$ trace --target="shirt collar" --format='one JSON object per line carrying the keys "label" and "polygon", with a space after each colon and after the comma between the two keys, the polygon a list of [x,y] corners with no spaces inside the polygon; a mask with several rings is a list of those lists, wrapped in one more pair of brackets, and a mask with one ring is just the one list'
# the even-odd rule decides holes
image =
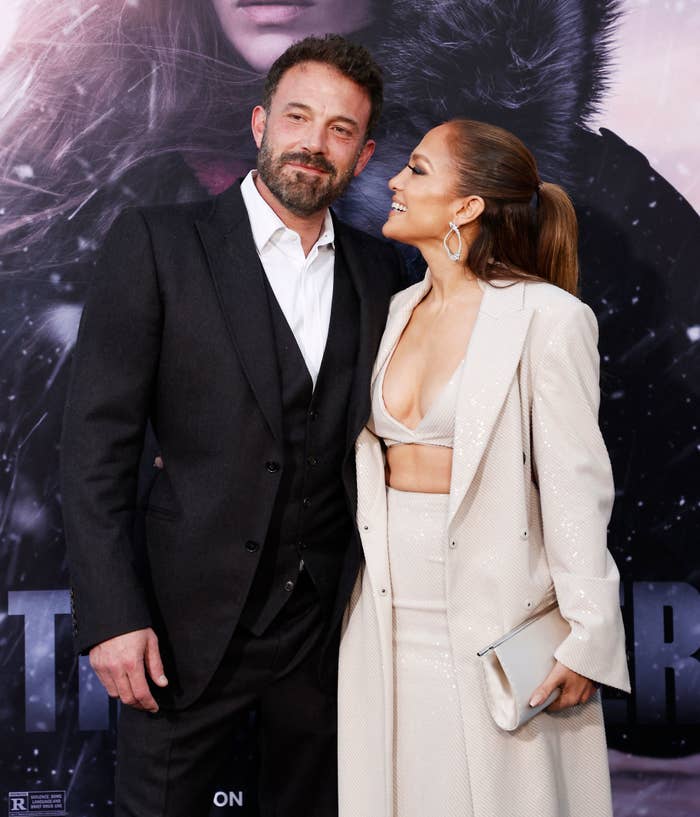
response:
{"label": "shirt collar", "polygon": [[[258,253],[263,252],[269,242],[280,230],[292,232],[272,209],[262,197],[255,184],[253,175],[256,171],[251,170],[241,182],[241,192],[248,214],[255,245]],[[334,227],[330,212],[327,208],[320,236],[315,245],[319,247],[329,245],[334,249]]]}

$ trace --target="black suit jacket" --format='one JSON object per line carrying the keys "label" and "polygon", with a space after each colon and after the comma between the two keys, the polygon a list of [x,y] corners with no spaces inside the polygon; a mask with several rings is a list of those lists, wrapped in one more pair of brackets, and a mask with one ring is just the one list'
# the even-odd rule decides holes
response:
{"label": "black suit jacket", "polygon": [[[216,199],[199,203],[127,210],[116,220],[105,242],[82,317],[65,414],[62,442],[62,497],[72,585],[76,642],[80,652],[119,634],[152,625],[158,633],[170,683],[166,698],[183,707],[198,696],[217,667],[235,628],[259,559],[282,472],[269,465],[283,462],[280,384],[261,267],[254,245],[247,213],[237,184]],[[335,220],[336,246],[342,249],[360,301],[360,346],[348,414],[343,479],[350,503],[355,504],[354,440],[369,415],[369,378],[392,294],[401,286],[401,262],[394,248]],[[139,462],[148,420],[153,425],[166,466],[156,477],[146,510],[145,554],[135,552],[132,530],[136,503]],[[354,541],[345,556],[334,617],[337,622],[360,564],[359,546]]]}

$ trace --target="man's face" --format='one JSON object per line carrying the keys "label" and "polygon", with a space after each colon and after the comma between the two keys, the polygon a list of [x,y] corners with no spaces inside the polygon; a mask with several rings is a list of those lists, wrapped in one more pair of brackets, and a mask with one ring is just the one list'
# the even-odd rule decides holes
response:
{"label": "man's face", "polygon": [[258,149],[258,170],[260,178],[281,204],[297,216],[308,216],[324,210],[345,191],[351,180],[363,170],[374,150],[374,142],[364,140],[372,106],[366,91],[332,67],[317,62],[306,62],[289,69],[281,78],[267,112],[260,106],[253,111],[253,131]]}
{"label": "man's face", "polygon": [[224,32],[232,45],[249,64],[258,71],[267,71],[277,57],[293,43],[310,35],[321,35],[327,32],[346,34],[360,29],[369,24],[371,17],[371,0],[282,0],[211,0]]}

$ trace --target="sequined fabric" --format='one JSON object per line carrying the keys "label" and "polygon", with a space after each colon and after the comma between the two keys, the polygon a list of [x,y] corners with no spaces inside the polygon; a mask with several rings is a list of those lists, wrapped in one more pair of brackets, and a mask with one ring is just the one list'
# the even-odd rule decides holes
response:
{"label": "sequined fabric", "polygon": [[398,817],[424,817],[429,814],[444,817],[469,817],[473,814],[462,716],[446,616],[445,581],[448,495],[404,492],[387,488],[389,560],[393,603],[394,689],[394,814]]}
{"label": "sequined fabric", "polygon": [[[605,544],[613,490],[610,466],[597,423],[598,393],[597,327],[591,310],[568,293],[548,284],[519,282],[509,286],[486,286],[459,385],[454,431],[453,466],[444,537],[445,617],[462,722],[472,817],[612,817],[612,807],[600,696],[557,714],[542,713],[514,733],[503,732],[492,721],[485,698],[478,650],[556,598],[573,630],[555,653],[563,664],[600,683],[630,690],[618,596],[620,577]],[[366,561],[344,621],[339,674],[339,817],[404,817],[394,798],[396,742],[421,723],[421,711],[403,716],[406,706],[393,669],[401,644],[394,637],[396,602],[406,597],[398,571],[405,562],[389,551],[403,545],[389,525],[382,445],[375,435],[365,428],[356,445],[358,488],[357,520]],[[430,283],[429,278],[395,296],[375,367],[377,376]],[[456,749],[448,731],[441,747],[416,745],[418,757],[438,779],[440,764],[450,765]],[[428,526],[423,518],[402,510],[397,519],[410,537]],[[423,562],[417,568],[420,585],[430,586],[437,564]],[[443,704],[444,687],[422,699],[426,714]],[[450,802],[417,812],[428,817],[449,814]],[[427,780],[428,797],[438,786]],[[433,657],[433,667],[449,668]]]}

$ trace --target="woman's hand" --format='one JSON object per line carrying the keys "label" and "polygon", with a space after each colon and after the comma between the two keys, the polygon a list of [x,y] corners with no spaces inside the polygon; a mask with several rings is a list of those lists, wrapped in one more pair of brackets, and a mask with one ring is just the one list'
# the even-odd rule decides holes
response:
{"label": "woman's hand", "polygon": [[530,700],[530,706],[536,706],[546,699],[557,687],[561,688],[561,695],[545,710],[549,712],[560,711],[568,707],[587,702],[598,688],[594,682],[570,669],[557,661],[555,666],[544,681],[534,692]]}

